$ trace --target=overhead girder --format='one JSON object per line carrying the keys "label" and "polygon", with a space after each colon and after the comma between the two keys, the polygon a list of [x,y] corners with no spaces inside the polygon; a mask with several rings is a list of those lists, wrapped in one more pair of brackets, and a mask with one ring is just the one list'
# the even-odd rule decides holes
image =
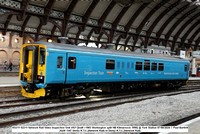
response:
{"label": "overhead girder", "polygon": [[43,22],[44,20],[43,24],[46,25],[49,19],[49,16],[53,6],[56,0],[49,0],[45,8],[44,9],[44,16],[45,14],[44,18]]}
{"label": "overhead girder", "polygon": [[92,12],[96,6],[98,4],[99,0],[93,0],[93,1],[87,10],[84,16],[83,16],[81,29],[80,27],[79,30],[76,36],[76,40],[75,43],[79,42],[78,41],[78,39],[82,31],[83,32],[84,31],[88,20]]}
{"label": "overhead girder", "polygon": [[177,1],[164,10],[155,20],[150,27],[147,32],[147,37],[149,38],[153,31],[153,30],[155,27],[162,19],[166,14],[174,8],[178,6],[183,0],[177,0]]}
{"label": "overhead girder", "polygon": [[[141,32],[145,24],[156,11],[157,13],[157,10],[161,8],[164,4],[165,4],[170,0],[164,0],[162,1],[153,8],[145,17],[138,27],[137,26],[136,32],[138,35],[136,39],[136,41],[134,41],[134,44],[136,44],[139,37],[139,35]],[[144,47],[146,48],[147,47],[147,43],[145,41]]]}
{"label": "overhead girder", "polygon": [[98,24],[100,28],[100,31],[98,32],[100,32],[102,28],[104,23],[107,16],[111,11],[115,5],[117,3],[114,1],[112,1],[106,9],[98,21]]}
{"label": "overhead girder", "polygon": [[[182,46],[184,44],[187,38],[192,31],[198,26],[199,26],[200,22],[200,20],[197,21],[197,22],[192,25],[193,26],[188,29],[188,30],[181,39]],[[193,36],[195,37],[195,35],[197,35],[199,31],[197,30],[192,36],[190,39],[190,40],[194,39]],[[197,33],[196,34],[196,32],[197,32]]]}
{"label": "overhead girder", "polygon": [[155,12],[158,12],[156,11],[169,1],[171,0],[163,0],[153,8],[145,17],[136,30],[136,33],[139,34],[140,34],[145,24]]}
{"label": "overhead girder", "polygon": [[193,16],[192,15],[192,19],[191,17],[186,23],[184,23],[175,35],[174,38],[177,39],[187,26],[191,23],[197,18],[200,16],[200,12],[199,12]]}
{"label": "overhead girder", "polygon": [[198,26],[200,25],[200,20],[199,20],[191,26],[184,35],[181,39],[181,42],[184,43],[187,38],[192,31]]}
{"label": "overhead girder", "polygon": [[87,36],[87,39],[86,44],[87,46],[94,31],[96,35],[97,33],[98,35],[98,33],[97,29],[93,28],[92,28]]}
{"label": "overhead girder", "polygon": [[[135,46],[137,42],[138,40],[137,39],[138,37],[138,36],[134,34],[133,37],[134,40],[133,45],[131,51],[134,51],[135,50]],[[137,41],[136,41],[136,40],[137,40]]]}
{"label": "overhead girder", "polygon": [[22,30],[20,34],[18,35],[21,37],[23,37],[26,26],[28,22],[31,17],[30,15],[27,15],[26,18],[23,23],[21,29],[22,27]]}
{"label": "overhead girder", "polygon": [[[192,25],[187,31],[181,39],[181,42],[183,45],[186,39],[189,35],[190,32],[196,27],[200,24],[200,21],[198,21]],[[175,45],[174,47],[174,45],[176,44],[173,44],[171,50],[174,50]],[[178,37],[176,38],[174,38],[173,41],[176,42]]]}
{"label": "overhead girder", "polygon": [[[194,40],[196,36],[200,33],[200,28],[197,28],[199,29],[195,31],[195,32],[188,41],[189,44],[191,44]],[[200,22],[199,21],[199,23],[200,23]]]}
{"label": "overhead girder", "polygon": [[79,37],[81,33],[83,30],[82,28],[84,27],[80,26],[78,28],[78,32],[77,32],[75,40],[75,44],[79,43],[78,42]]}
{"label": "overhead girder", "polygon": [[125,27],[125,31],[128,32],[129,32],[130,29],[132,24],[133,24],[135,20],[139,15],[147,6],[149,3],[146,3],[142,4],[139,8],[130,19],[126,25]]}
{"label": "overhead girder", "polygon": [[2,33],[4,35],[6,35],[8,28],[8,26],[13,15],[11,14],[9,15],[8,15],[7,19],[4,25],[4,29]]}
{"label": "overhead girder", "polygon": [[131,6],[127,7],[124,7],[119,14],[112,24],[112,29],[115,30],[116,30],[117,26],[121,20],[124,15],[130,7]]}
{"label": "overhead girder", "polygon": [[57,26],[55,25],[54,25],[51,31],[51,38],[53,38],[55,30],[56,30]]}
{"label": "overhead girder", "polygon": [[152,45],[153,43],[156,44],[156,40],[154,39],[150,41],[149,45]]}
{"label": "overhead girder", "polygon": [[[194,8],[186,13],[174,23],[174,24],[169,30],[165,36],[165,39],[168,40],[171,35],[178,25],[183,21],[185,21],[183,20],[187,18],[186,17],[195,12],[197,8],[196,6],[195,8]],[[175,38],[176,38],[176,37],[175,36]]]}
{"label": "overhead girder", "polygon": [[35,41],[38,41],[40,33],[41,30],[43,25],[46,25],[49,18],[49,15],[54,3],[55,3],[55,0],[49,0],[47,4],[44,9],[45,9],[44,12],[45,17],[39,17],[40,21],[40,23],[38,27],[37,28],[37,34],[35,36]]}
{"label": "overhead girder", "polygon": [[132,35],[129,35],[126,40],[125,43],[124,50],[124,52],[126,48],[130,39],[131,39]]}
{"label": "overhead girder", "polygon": [[195,49],[193,50],[197,50],[197,48],[199,45],[200,41],[200,37],[196,40],[195,45]]}
{"label": "overhead girder", "polygon": [[88,20],[91,14],[95,8],[99,1],[100,0],[93,0],[91,4],[87,10],[84,16],[83,17],[82,21],[83,25],[82,31],[83,30],[84,31]]}
{"label": "overhead girder", "polygon": [[104,33],[102,32],[101,32],[98,37],[97,40],[99,43],[100,41],[100,40],[102,37]]}
{"label": "overhead girder", "polygon": [[[109,42],[112,43],[114,35],[114,33],[117,29],[117,25],[118,25],[122,18],[129,8],[131,6],[127,7],[124,7],[116,18],[112,24],[112,27],[109,38]],[[120,38],[122,37],[121,35]],[[120,40],[119,38],[118,40]]]}
{"label": "overhead girder", "polygon": [[35,36],[35,41],[38,41],[41,29],[43,25],[42,18],[40,18],[40,23],[38,27],[37,28],[37,34]]}
{"label": "overhead girder", "polygon": [[187,8],[191,6],[192,6],[192,4],[189,4],[185,5],[178,10],[168,18],[158,31],[156,35],[158,39],[159,38],[160,38],[161,35],[166,28],[173,19],[177,17],[176,16],[180,14],[182,12]]}
{"label": "overhead girder", "polygon": [[22,0],[21,5],[20,11],[21,9],[21,11],[19,15],[17,15],[17,20],[19,21],[23,21],[24,20],[27,9],[27,8],[29,4],[30,0]]}
{"label": "overhead girder", "polygon": [[87,36],[87,40],[86,45],[87,46],[92,35],[94,31],[94,29],[92,28]]}
{"label": "overhead girder", "polygon": [[68,8],[64,13],[64,19],[62,23],[62,24],[61,36],[67,36],[67,25],[69,22],[70,17],[72,13],[72,12],[77,4],[78,2],[78,0],[72,0]]}
{"label": "overhead girder", "polygon": [[116,45],[119,44],[120,41],[122,37],[122,35],[119,35],[119,36],[116,41]]}
{"label": "overhead girder", "polygon": [[[130,32],[128,32],[132,24],[131,22],[130,27],[129,28],[126,27],[128,26],[128,22],[127,25],[125,26],[125,32],[126,32],[126,35]],[[101,29],[102,29],[104,23],[106,18],[106,14],[104,18],[105,18],[104,20],[102,21],[102,23],[100,23],[100,20],[99,20],[99,24],[101,24]],[[68,22],[66,23],[66,27],[70,20],[69,18],[70,18],[70,16],[74,8],[71,10],[71,12],[68,18]],[[32,13],[28,12],[25,11],[25,13],[26,15],[34,15]],[[44,17],[45,16],[45,14],[40,14],[40,15],[38,15],[40,17],[42,16]],[[134,14],[132,17],[134,18],[137,18],[137,15]],[[0,28],[4,30],[6,29],[6,25],[5,25],[6,23],[4,25],[4,28]],[[82,24],[80,23],[80,25],[84,25],[85,24],[85,27],[87,24],[86,24],[87,22],[86,23],[82,23]],[[72,2],[76,1],[76,0],[71,1],[70,6],[72,4]],[[122,38],[122,36],[119,37],[118,40],[120,40]],[[56,19],[54,17],[50,16],[51,18]],[[23,34],[24,33],[23,29],[21,30]],[[71,6],[68,7],[67,11],[69,8],[71,8]],[[138,13],[138,15],[141,13],[141,10],[140,10],[140,13]],[[124,32],[121,32],[121,34],[124,34]],[[142,6],[139,7],[139,8],[142,8]],[[172,5],[168,7],[172,7]],[[20,11],[18,10],[18,14]],[[117,24],[121,21],[118,20],[119,22]],[[110,6],[112,2],[110,3]],[[112,5],[114,7],[115,4],[114,5]],[[143,7],[143,8],[146,7],[146,6]],[[25,33],[28,33],[28,32],[25,32]],[[140,37],[137,37],[137,39]],[[15,9],[14,11],[16,11]],[[50,13],[50,11],[48,11]],[[35,15],[36,17],[37,15]],[[103,14],[102,16],[104,16]],[[131,19],[129,21],[130,22]],[[24,20],[24,22],[26,21]],[[64,28],[63,26],[62,28]],[[150,31],[150,29],[148,31]],[[79,37],[78,35],[77,37]],[[142,4],[145,5],[145,4]],[[47,12],[46,13],[48,14]],[[158,15],[161,16],[161,15]],[[59,19],[62,20],[62,19]],[[87,21],[88,21],[88,18]],[[155,26],[152,26],[155,27]],[[138,29],[139,27],[137,28]],[[113,9],[111,8],[111,9]],[[44,10],[44,11],[46,11]],[[67,19],[65,18],[65,19]],[[133,21],[134,22],[134,20]],[[113,26],[114,27],[114,25]],[[116,25],[116,26],[118,26]],[[41,27],[42,28],[42,26]],[[56,27],[54,26],[54,27]],[[37,29],[38,29],[39,27]],[[52,30],[53,30],[54,28]],[[55,29],[57,29],[55,28]],[[153,29],[155,29],[153,28]],[[6,31],[8,31],[6,30]],[[152,31],[154,31],[152,30]],[[95,32],[93,31],[93,32]],[[62,33],[64,33],[62,32]],[[80,33],[78,32],[78,33]],[[147,33],[148,34],[148,32]],[[41,34],[41,35],[43,35]],[[79,34],[79,35],[81,35]],[[150,34],[150,35],[152,35]],[[90,36],[88,35],[88,36]],[[50,1],[49,1],[50,2]],[[178,1],[177,1],[178,2]],[[115,3],[115,2],[114,2]],[[175,2],[176,3],[176,2]],[[47,5],[48,5],[48,4]],[[147,5],[147,4],[146,4]],[[74,6],[75,7],[75,6]],[[8,8],[7,8],[8,9]],[[11,9],[12,10],[12,9]],[[110,10],[111,11],[111,10]],[[137,12],[137,11],[136,11]],[[139,11],[138,11],[139,12]],[[68,12],[69,13],[69,12]],[[90,12],[91,13],[91,12]],[[108,14],[107,14],[108,15]],[[123,15],[122,16],[123,16]],[[135,15],[135,16],[134,15]],[[164,15],[163,15],[164,16]],[[122,17],[121,17],[122,18]],[[84,20],[84,19],[83,19]],[[155,21],[154,21],[155,22]],[[23,23],[24,24],[24,23]],[[64,24],[64,23],[63,23]],[[8,24],[9,25],[9,24]],[[152,24],[153,25],[153,24]],[[155,24],[154,24],[155,25]],[[99,25],[100,26],[100,25]],[[22,26],[23,27],[23,26]],[[26,26],[25,27],[26,27]],[[41,29],[40,29],[41,30]],[[82,29],[83,30],[83,29]],[[128,29],[128,30],[127,30]],[[66,30],[65,30],[66,31]],[[53,33],[53,32],[52,32]],[[65,35],[66,36],[66,35]]]}
{"label": "overhead girder", "polygon": [[[49,19],[48,22],[50,22],[58,28],[61,33],[62,31],[62,26],[55,22],[55,20],[51,19]],[[62,22],[61,21],[61,23],[62,23]]]}

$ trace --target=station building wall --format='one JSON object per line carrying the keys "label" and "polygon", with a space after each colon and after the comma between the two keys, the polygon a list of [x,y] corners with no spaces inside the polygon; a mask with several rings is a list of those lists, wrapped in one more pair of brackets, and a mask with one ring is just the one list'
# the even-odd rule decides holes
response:
{"label": "station building wall", "polygon": [[[34,38],[28,35],[24,35],[23,37],[20,37],[19,34],[11,32],[7,32],[6,35],[3,35],[0,31],[0,66],[1,68],[3,64],[6,60],[8,64],[10,60],[12,62],[14,66],[19,66],[19,63],[21,51],[21,46],[26,43],[29,43],[34,42]],[[48,41],[49,38],[45,37],[39,39],[39,41]],[[57,42],[56,40],[52,40],[53,42]]]}

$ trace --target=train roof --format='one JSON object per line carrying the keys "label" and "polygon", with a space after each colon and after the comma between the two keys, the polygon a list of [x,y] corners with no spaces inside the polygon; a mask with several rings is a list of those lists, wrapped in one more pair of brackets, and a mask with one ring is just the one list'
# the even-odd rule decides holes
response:
{"label": "train roof", "polygon": [[71,51],[90,52],[92,53],[109,54],[114,55],[129,56],[140,57],[149,58],[162,59],[173,60],[184,61],[188,61],[187,59],[183,59],[179,57],[171,56],[167,56],[155,54],[138,53],[135,52],[121,51],[106,49],[95,48],[83,46],[78,46],[69,44],[53,43],[45,42],[42,41],[38,42],[33,42],[29,44],[42,44],[46,46],[48,50],[49,49],[68,50]]}

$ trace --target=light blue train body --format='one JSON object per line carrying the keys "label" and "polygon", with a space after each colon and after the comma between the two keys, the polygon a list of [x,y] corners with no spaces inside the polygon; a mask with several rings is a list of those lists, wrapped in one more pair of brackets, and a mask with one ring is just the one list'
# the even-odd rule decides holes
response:
{"label": "light blue train body", "polygon": [[[37,44],[42,44],[46,46],[46,61],[45,78],[43,83],[35,83],[37,88],[47,88],[56,90],[55,87],[60,87],[58,90],[64,89],[71,92],[76,91],[76,92],[80,91],[84,93],[85,89],[89,89],[97,87],[102,87],[102,90],[109,90],[115,89],[116,85],[119,88],[123,86],[133,87],[133,85],[143,85],[147,84],[154,85],[154,84],[167,85],[173,84],[175,86],[181,86],[185,84],[189,77],[189,61],[183,59],[171,57],[158,56],[157,54],[156,56],[149,54],[138,54],[131,52],[118,51],[112,50],[93,48],[74,46],[76,45],[70,45],[55,43],[39,42],[34,43]],[[28,83],[20,81],[24,86]]]}

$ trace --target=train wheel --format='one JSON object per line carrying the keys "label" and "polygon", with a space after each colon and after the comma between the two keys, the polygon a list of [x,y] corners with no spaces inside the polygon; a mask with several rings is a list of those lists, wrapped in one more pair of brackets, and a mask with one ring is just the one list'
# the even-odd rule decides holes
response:
{"label": "train wheel", "polygon": [[175,89],[175,87],[173,83],[168,83],[168,89]]}
{"label": "train wheel", "polygon": [[93,89],[92,91],[93,87],[88,88],[86,89],[86,93],[83,94],[88,100],[91,95],[92,93],[93,95]]}
{"label": "train wheel", "polygon": [[88,100],[90,97],[91,93],[85,93],[84,95]]}

